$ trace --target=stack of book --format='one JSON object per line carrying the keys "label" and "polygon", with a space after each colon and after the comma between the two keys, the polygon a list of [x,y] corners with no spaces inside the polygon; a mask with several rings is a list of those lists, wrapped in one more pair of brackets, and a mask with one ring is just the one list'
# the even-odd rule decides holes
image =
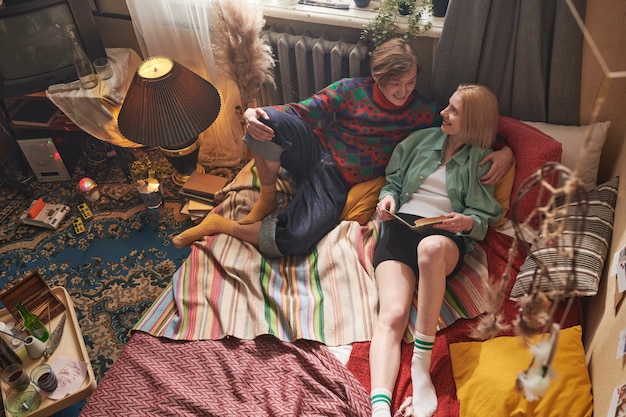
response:
{"label": "stack of book", "polygon": [[208,203],[192,199],[187,199],[185,203],[181,209],[181,213],[185,214],[190,216],[193,221],[200,221],[216,206],[212,203]]}
{"label": "stack of book", "polygon": [[184,214],[188,214],[194,220],[200,220],[206,216],[215,206],[214,197],[215,193],[222,189],[228,182],[227,178],[199,172],[194,172],[184,184],[179,191],[179,195],[186,197],[186,202],[181,211]]}

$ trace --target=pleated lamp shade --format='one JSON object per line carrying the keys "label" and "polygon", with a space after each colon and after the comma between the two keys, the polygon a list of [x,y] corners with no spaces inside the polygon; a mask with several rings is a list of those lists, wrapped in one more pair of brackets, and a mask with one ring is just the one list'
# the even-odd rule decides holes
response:
{"label": "pleated lamp shade", "polygon": [[209,82],[170,58],[159,56],[155,56],[147,59],[140,65],[131,83],[118,116],[118,123],[120,131],[128,140],[147,146],[156,146],[169,150],[185,148],[196,141],[199,134],[208,128],[217,118],[221,108],[221,98],[217,89]]}

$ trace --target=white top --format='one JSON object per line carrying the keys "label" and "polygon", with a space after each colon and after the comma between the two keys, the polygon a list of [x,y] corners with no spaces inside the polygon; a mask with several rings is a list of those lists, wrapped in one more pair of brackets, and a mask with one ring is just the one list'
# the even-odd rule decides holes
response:
{"label": "white top", "polygon": [[433,174],[429,176],[407,202],[402,205],[398,210],[399,213],[411,214],[423,217],[434,217],[449,213],[453,211],[452,205],[447,193],[446,180],[446,172],[445,165],[441,165]]}

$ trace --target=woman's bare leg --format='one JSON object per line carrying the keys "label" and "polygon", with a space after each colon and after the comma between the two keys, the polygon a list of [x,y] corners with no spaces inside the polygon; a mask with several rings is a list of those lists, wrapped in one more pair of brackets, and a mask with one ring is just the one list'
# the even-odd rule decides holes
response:
{"label": "woman's bare leg", "polygon": [[385,261],[378,265],[375,272],[379,297],[379,314],[370,347],[370,365],[373,417],[387,417],[392,414],[387,404],[391,403],[391,394],[395,385],[400,366],[401,346],[401,341],[407,326],[411,304],[415,288],[416,281],[413,271],[407,265],[394,261]]}
{"label": "woman's bare leg", "polygon": [[436,411],[438,402],[435,389],[430,376],[430,369],[432,352],[437,326],[446,286],[446,276],[454,270],[459,257],[459,249],[451,239],[443,236],[435,235],[424,238],[418,245],[417,254],[419,275],[418,294],[418,307],[417,324],[411,368],[411,374],[413,390],[412,408],[414,417],[431,417]]}

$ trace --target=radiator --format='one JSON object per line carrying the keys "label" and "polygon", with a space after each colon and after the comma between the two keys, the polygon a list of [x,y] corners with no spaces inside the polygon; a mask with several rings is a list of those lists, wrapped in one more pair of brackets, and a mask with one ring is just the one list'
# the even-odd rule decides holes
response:
{"label": "radiator", "polygon": [[287,32],[279,32],[270,27],[263,34],[273,50],[276,61],[275,72],[275,86],[265,86],[262,91],[261,101],[264,105],[286,103],[302,100],[333,82],[346,77],[358,77],[370,75],[369,64],[369,52],[367,46],[362,42],[351,43],[344,40],[328,40],[324,36],[317,38],[307,34],[297,35]]}

